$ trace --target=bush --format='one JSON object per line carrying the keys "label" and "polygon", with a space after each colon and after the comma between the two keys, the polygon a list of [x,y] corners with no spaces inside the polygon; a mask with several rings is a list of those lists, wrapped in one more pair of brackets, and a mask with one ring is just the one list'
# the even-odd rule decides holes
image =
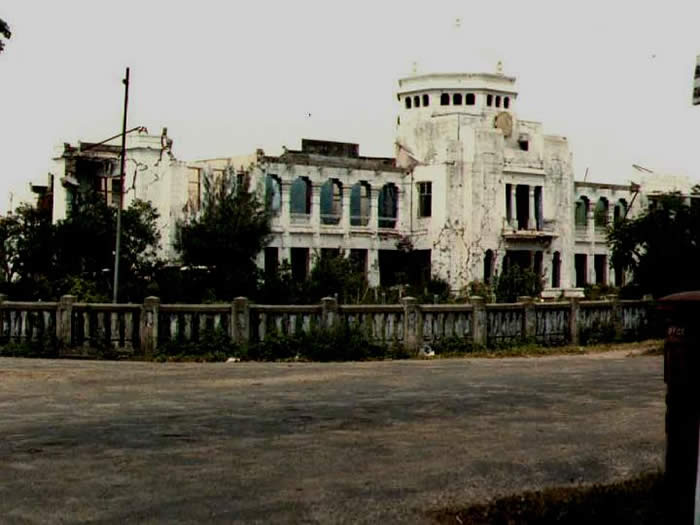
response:
{"label": "bush", "polygon": [[0,347],[0,357],[19,357],[42,358],[55,358],[59,356],[58,346],[56,338],[45,336],[34,341],[14,342],[8,342]]}
{"label": "bush", "polygon": [[516,302],[519,296],[523,296],[538,297],[543,289],[542,278],[529,268],[521,269],[517,264],[513,264],[501,274],[495,277],[495,289],[496,301],[500,303]]}
{"label": "bush", "polygon": [[153,360],[162,361],[199,361],[203,362],[220,361],[224,361],[230,357],[245,358],[245,350],[233,342],[223,329],[204,331],[198,341],[169,341],[157,347]]}

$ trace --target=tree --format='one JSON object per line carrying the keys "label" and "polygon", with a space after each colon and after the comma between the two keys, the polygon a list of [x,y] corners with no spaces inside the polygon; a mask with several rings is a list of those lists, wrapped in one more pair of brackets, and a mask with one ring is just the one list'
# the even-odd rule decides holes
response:
{"label": "tree", "polygon": [[538,297],[543,289],[542,278],[530,268],[523,269],[517,264],[511,264],[499,275],[495,276],[494,292],[496,296],[496,301],[500,303],[507,302],[516,302],[519,296],[523,296]]}
{"label": "tree", "polygon": [[[10,39],[12,34],[10,30],[9,26],[4,20],[0,19],[0,34],[6,39]],[[5,42],[0,38],[0,54],[4,50]]]}
{"label": "tree", "polygon": [[611,261],[614,269],[632,273],[632,282],[627,286],[642,294],[649,293],[656,297],[679,291],[700,289],[700,209],[686,205],[680,195],[667,195],[658,200],[649,210],[639,217],[618,222],[608,232],[608,238],[611,248]]}
{"label": "tree", "polygon": [[[55,225],[54,261],[52,280],[56,283],[58,295],[71,292],[75,289],[90,290],[91,298],[105,300],[112,295],[115,240],[116,236],[116,208],[107,205],[102,194],[95,192],[87,192],[76,201],[67,217]],[[136,199],[122,213],[122,233],[120,259],[119,297],[123,300],[143,300],[146,286],[152,279],[160,262],[157,255],[160,239],[157,223],[159,215],[151,203]]]}
{"label": "tree", "polygon": [[209,277],[209,296],[229,300],[238,295],[254,296],[257,289],[259,272],[254,259],[268,242],[270,231],[270,214],[267,208],[254,192],[250,192],[248,176],[238,176],[232,169],[228,169],[216,178],[206,172],[203,178],[203,201],[201,211],[178,224],[176,248],[181,254],[182,262],[186,267],[206,270]]}

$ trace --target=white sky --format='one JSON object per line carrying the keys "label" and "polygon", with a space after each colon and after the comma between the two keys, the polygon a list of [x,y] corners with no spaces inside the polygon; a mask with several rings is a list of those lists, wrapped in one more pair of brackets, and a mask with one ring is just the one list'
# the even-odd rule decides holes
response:
{"label": "white sky", "polygon": [[[120,132],[124,67],[131,66],[129,127],[144,125],[157,135],[167,125],[176,156],[183,160],[248,153],[260,146],[269,154],[279,154],[283,145],[297,149],[303,137],[358,142],[363,155],[392,156],[397,106],[395,94],[398,78],[407,74],[416,59],[420,69],[468,69],[475,63],[502,58],[506,74],[518,77],[518,117],[543,122],[546,133],[568,136],[572,147],[577,180],[589,169],[588,180],[623,183],[634,177],[633,162],[664,172],[700,177],[700,107],[691,107],[692,76],[696,54],[700,52],[700,4],[697,0],[633,1],[620,0],[497,2],[481,1],[306,0],[252,0],[181,2],[144,0],[39,2],[26,0],[2,0],[0,15],[14,31],[0,59],[0,212],[7,211],[9,191],[20,194],[30,180],[45,182],[54,146],[66,141],[98,141]],[[453,29],[455,17],[463,19],[459,33]]]}

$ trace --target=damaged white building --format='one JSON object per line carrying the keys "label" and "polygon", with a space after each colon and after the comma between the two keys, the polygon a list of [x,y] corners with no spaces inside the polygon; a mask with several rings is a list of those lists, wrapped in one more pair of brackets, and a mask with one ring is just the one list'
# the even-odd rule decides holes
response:
{"label": "damaged white building", "polygon": [[[160,212],[165,255],[175,259],[173,248],[176,220],[199,209],[205,175],[227,172],[249,177],[252,187],[272,205],[272,240],[259,257],[259,265],[272,272],[284,259],[290,263],[295,277],[304,278],[316,257],[332,250],[354,258],[364,266],[371,286],[392,282],[394,258],[400,246],[411,246],[418,272],[445,279],[456,293],[473,280],[490,281],[507,264],[527,265],[541,275],[545,288],[568,289],[591,283],[622,285],[623,274],[611,267],[604,229],[613,221],[638,213],[648,205],[644,184],[617,185],[575,181],[569,144],[565,137],[545,134],[542,123],[519,119],[516,78],[499,73],[442,73],[414,74],[398,81],[398,114],[394,158],[361,157],[358,144],[303,139],[300,150],[286,150],[279,156],[267,156],[261,149],[249,155],[185,162],[174,159],[166,130],[159,137],[138,130],[127,137],[126,204],[135,197],[152,201]],[[112,143],[64,145],[54,159],[52,195],[54,221],[66,216],[74,193],[84,184],[102,192],[111,204],[118,189],[119,148]]]}

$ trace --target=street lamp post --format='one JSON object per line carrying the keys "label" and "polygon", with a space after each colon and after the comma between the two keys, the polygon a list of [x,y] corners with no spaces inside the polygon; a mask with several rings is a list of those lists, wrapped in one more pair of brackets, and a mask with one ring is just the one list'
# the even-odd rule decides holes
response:
{"label": "street lamp post", "polygon": [[125,77],[123,81],[125,88],[123,116],[122,138],[121,147],[121,163],[119,193],[119,205],[117,209],[116,241],[114,267],[113,298],[113,303],[118,303],[119,263],[121,244],[121,218],[123,203],[125,172],[126,150],[126,138],[127,116],[128,103],[129,81],[129,67],[127,67]]}

